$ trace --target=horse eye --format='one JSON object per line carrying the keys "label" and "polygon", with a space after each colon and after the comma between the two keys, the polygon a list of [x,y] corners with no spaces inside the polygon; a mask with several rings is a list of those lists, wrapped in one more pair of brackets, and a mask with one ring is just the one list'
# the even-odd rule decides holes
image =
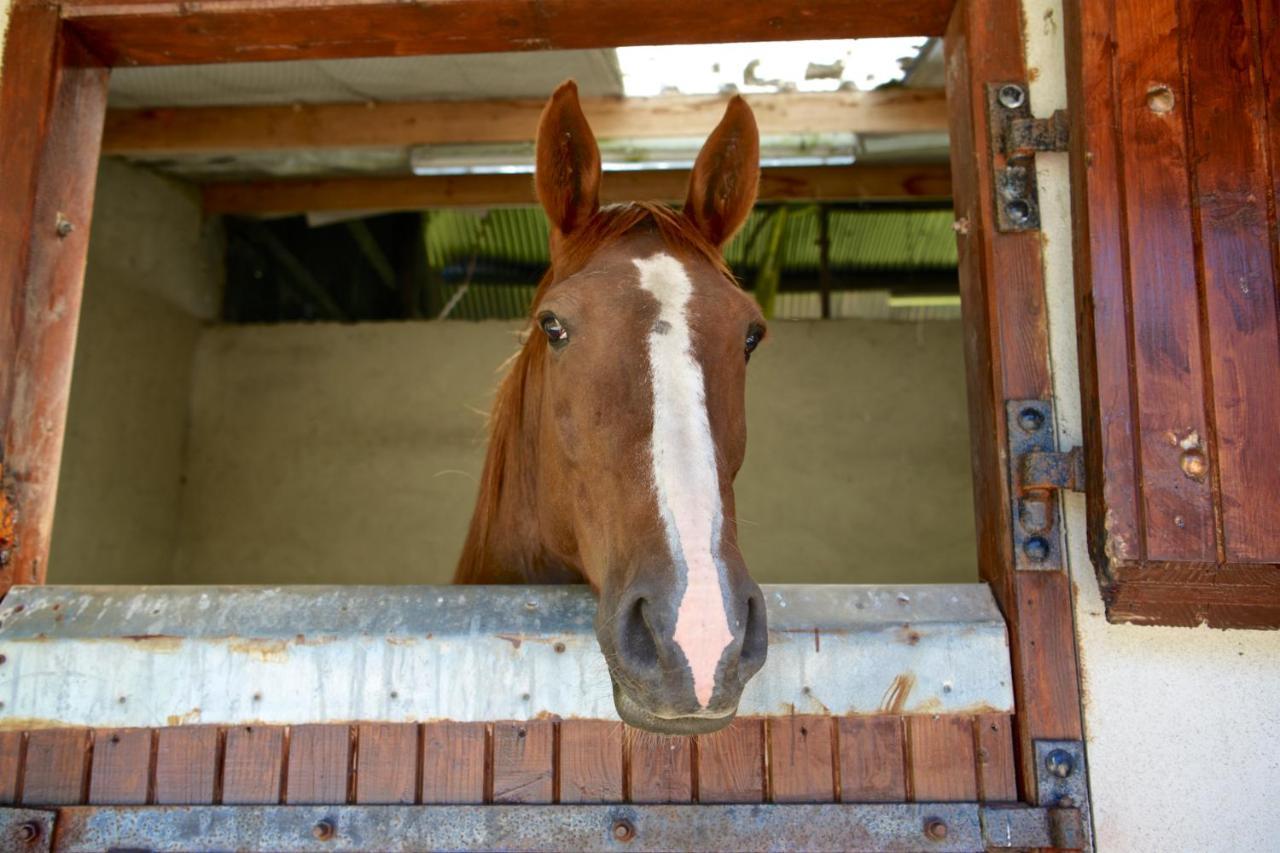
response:
{"label": "horse eye", "polygon": [[758,345],[764,336],[764,332],[763,328],[753,325],[748,332],[745,343],[745,357],[748,362],[751,355]]}
{"label": "horse eye", "polygon": [[540,327],[546,335],[552,347],[558,349],[567,344],[569,339],[569,334],[557,317],[551,314],[547,314],[540,318]]}

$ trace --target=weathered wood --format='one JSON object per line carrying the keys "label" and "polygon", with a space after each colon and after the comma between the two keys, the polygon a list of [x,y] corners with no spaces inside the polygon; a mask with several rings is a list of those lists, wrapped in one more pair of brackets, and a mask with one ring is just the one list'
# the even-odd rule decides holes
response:
{"label": "weathered wood", "polygon": [[610,803],[623,801],[623,723],[595,720],[565,720],[560,724],[559,775],[559,803]]}
{"label": "weathered wood", "polygon": [[544,720],[523,722],[500,722],[493,725],[493,803],[550,803],[554,801],[553,722]]}
{"label": "weathered wood", "polygon": [[705,803],[763,802],[765,796],[763,720],[738,718],[725,728],[712,734],[697,736],[697,751],[698,801]]}
{"label": "weathered wood", "polygon": [[361,804],[412,804],[416,801],[419,759],[418,726],[411,723],[396,724],[363,724],[358,727],[357,744],[355,801]]}
{"label": "weathered wood", "polygon": [[[330,210],[416,210],[439,207],[523,205],[536,204],[532,182],[527,175],[465,175],[459,176],[377,177],[272,180],[210,183],[203,186],[204,207],[207,213],[267,215]],[[946,198],[952,190],[947,167],[933,164],[911,165],[871,165],[771,168],[762,171],[759,195],[761,200],[830,200],[880,198]],[[605,176],[601,188],[602,203],[638,200],[682,200],[687,191],[688,172],[677,170],[611,172]]]}
{"label": "weathered wood", "polygon": [[29,806],[43,806],[77,804],[83,802],[90,737],[88,730],[70,729],[47,729],[32,731],[28,736],[23,775],[22,804]]}
{"label": "weathered wood", "polygon": [[952,4],[947,0],[925,0],[912,4],[886,4],[863,0],[822,0],[818,2],[744,0],[710,15],[697,6],[673,5],[661,0],[611,0],[607,3],[568,0],[551,5],[524,0],[475,0],[465,3],[432,0],[414,4],[320,0],[302,5],[281,0],[257,0],[251,3],[209,2],[196,7],[176,7],[161,0],[75,0],[64,5],[64,12],[94,48],[114,65],[160,65],[239,61],[283,60],[611,47],[620,46],[941,34]]}
{"label": "weathered wood", "polygon": [[435,722],[423,726],[423,783],[422,802],[428,804],[478,804],[484,802],[485,793],[486,745],[486,724],[480,723]]}
{"label": "weathered wood", "polygon": [[97,729],[95,733],[88,801],[90,804],[113,805],[129,805],[146,804],[149,798],[150,776],[153,742],[153,732],[148,729]]}
{"label": "weathered wood", "polygon": [[219,733],[217,728],[212,726],[190,726],[159,729],[156,743],[154,803],[162,805],[214,804],[220,755]]}
{"label": "weathered wood", "polygon": [[352,733],[346,725],[304,725],[292,727],[290,731],[286,788],[286,803],[291,804],[339,804],[348,802]]}
{"label": "weathered wood", "polygon": [[911,798],[918,802],[972,801],[978,799],[974,739],[971,719],[959,716],[913,716],[906,718],[908,746]]}
{"label": "weathered wood", "polygon": [[238,726],[227,729],[223,767],[222,803],[227,805],[246,804],[267,804],[280,802],[284,756],[284,728],[277,726]]}
{"label": "weathered wood", "polygon": [[53,8],[15,8],[6,45],[4,72],[0,89],[0,217],[0,403],[6,497],[15,504],[13,542],[0,566],[0,593],[14,583],[42,583],[45,575],[60,463],[102,125],[105,112],[108,72],[74,38],[60,31]]}
{"label": "weathered wood", "polygon": [[981,801],[1010,802],[1018,800],[1012,734],[1012,721],[1009,715],[985,714],[974,717],[978,790],[978,796]]}
{"label": "weathered wood", "polygon": [[628,727],[626,728],[630,799],[634,803],[686,803],[692,801],[692,739],[687,737],[667,737]]}
{"label": "weathered wood", "polygon": [[0,804],[12,804],[17,802],[19,794],[24,744],[24,733],[17,731],[0,732]]}
{"label": "weathered wood", "polygon": [[894,716],[876,717],[847,717],[838,719],[839,760],[842,802],[903,802],[907,801],[903,718]]}
{"label": "weathered wood", "polygon": [[833,742],[833,719],[821,716],[797,716],[770,719],[767,724],[769,757],[769,788],[772,802],[818,803],[835,801],[835,758]]}
{"label": "weathered wood", "polygon": [[[102,153],[126,155],[204,155],[275,150],[390,147],[478,143],[532,143],[545,99],[498,99],[475,101],[440,101],[130,109],[107,112]],[[747,96],[762,134],[875,133],[911,133],[945,131],[948,124],[943,90],[897,88],[871,92],[795,93]],[[724,115],[726,96],[662,96],[651,98],[583,98],[582,107],[598,140],[677,137],[708,133]]]}

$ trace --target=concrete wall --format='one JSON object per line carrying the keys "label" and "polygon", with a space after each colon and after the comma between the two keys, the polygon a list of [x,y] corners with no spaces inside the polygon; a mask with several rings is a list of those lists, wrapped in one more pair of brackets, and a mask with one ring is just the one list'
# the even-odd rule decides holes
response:
{"label": "concrete wall", "polygon": [[50,560],[49,578],[52,583],[123,583],[169,581],[177,535],[185,445],[191,363],[204,320],[216,316],[222,279],[221,243],[216,230],[204,223],[198,197],[190,188],[108,158],[100,167]]}
{"label": "concrete wall", "polygon": [[[514,327],[503,323],[390,324],[217,327],[201,337],[194,378],[187,481],[175,580],[184,583],[444,582],[449,580],[466,531],[483,456],[483,419],[499,366],[515,348]],[[939,581],[976,579],[959,323],[899,324],[849,321],[774,323],[767,346],[751,361],[749,391],[749,451],[738,489],[742,546],[754,574],[760,581]]]}
{"label": "concrete wall", "polygon": [[[1167,628],[1107,623],[1098,584],[1087,550],[1084,497],[1070,494],[1066,501],[1067,556],[1075,593],[1075,624],[1079,649],[1087,751],[1097,848],[1102,851],[1228,851],[1280,849],[1274,833],[1275,793],[1280,787],[1280,757],[1270,746],[1280,702],[1280,632]],[[1065,155],[1037,155],[1056,411],[1060,441],[1067,445],[1081,443],[1082,429],[1074,312],[1069,179]],[[1033,110],[1041,117],[1066,106],[1060,0],[1024,0],[1027,36]]]}

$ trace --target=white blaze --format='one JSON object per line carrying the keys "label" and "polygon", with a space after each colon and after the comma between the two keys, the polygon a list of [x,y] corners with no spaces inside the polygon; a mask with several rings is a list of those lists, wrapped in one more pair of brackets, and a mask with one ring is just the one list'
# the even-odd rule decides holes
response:
{"label": "white blaze", "polygon": [[667,254],[636,260],[641,287],[655,296],[659,306],[658,320],[647,338],[653,391],[653,430],[651,448],[654,482],[658,505],[673,558],[683,563],[685,585],[678,608],[674,639],[691,666],[696,699],[705,707],[714,693],[716,669],[726,647],[732,642],[723,593],[724,575],[718,553],[722,511],[714,442],[710,433],[702,369],[693,352],[687,312],[693,286],[681,263]]}

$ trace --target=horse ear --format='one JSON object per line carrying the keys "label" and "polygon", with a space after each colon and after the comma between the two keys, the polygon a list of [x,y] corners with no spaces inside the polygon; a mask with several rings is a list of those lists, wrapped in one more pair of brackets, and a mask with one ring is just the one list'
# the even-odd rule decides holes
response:
{"label": "horse ear", "polygon": [[744,223],[755,203],[759,179],[759,135],[753,112],[741,96],[734,96],[728,103],[724,116],[699,153],[692,172],[684,213],[710,242],[717,247],[723,246]]}
{"label": "horse ear", "polygon": [[535,179],[537,195],[553,227],[562,234],[568,234],[585,223],[598,210],[601,173],[600,156],[596,141],[580,106],[576,82],[569,80],[560,85],[551,96],[542,112],[537,133]]}

